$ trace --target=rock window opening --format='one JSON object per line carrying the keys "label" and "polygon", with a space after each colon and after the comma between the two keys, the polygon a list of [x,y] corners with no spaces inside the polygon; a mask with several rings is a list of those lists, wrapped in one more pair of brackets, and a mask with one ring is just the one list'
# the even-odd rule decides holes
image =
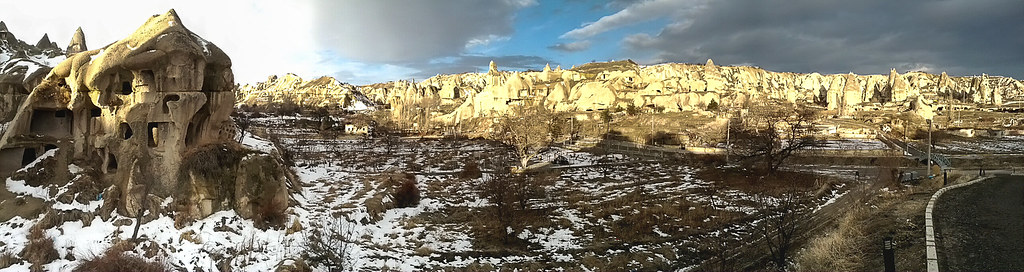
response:
{"label": "rock window opening", "polygon": [[34,148],[25,148],[23,152],[22,161],[21,165],[22,167],[26,166],[31,163],[37,158],[36,149]]}
{"label": "rock window opening", "polygon": [[129,81],[123,81],[121,85],[121,94],[124,95],[128,95],[132,94],[133,90],[132,83]]}
{"label": "rock window opening", "polygon": [[91,109],[90,110],[90,117],[100,117],[102,114],[102,110],[99,108],[93,108]]}
{"label": "rock window opening", "polygon": [[127,140],[131,138],[133,136],[133,132],[129,124],[125,123],[121,123],[120,128],[121,131],[123,136],[123,139]]}
{"label": "rock window opening", "polygon": [[45,144],[44,150],[47,151],[55,149],[57,149],[57,146],[52,144],[47,144],[46,146]]}
{"label": "rock window opening", "polygon": [[142,70],[141,72],[142,76],[142,80],[143,84],[151,84],[151,82],[154,82],[154,72],[151,70]]}
{"label": "rock window opening", "polygon": [[59,110],[55,109],[33,109],[32,112],[29,127],[29,131],[33,134],[59,138],[68,137],[72,134],[72,128],[71,124],[72,120],[72,114],[69,110],[63,109]]}
{"label": "rock window opening", "polygon": [[180,96],[175,94],[176,95],[169,95],[164,98],[162,105],[163,113],[169,113],[169,107],[168,102],[180,100]]}
{"label": "rock window opening", "polygon": [[158,146],[159,128],[158,123],[148,123],[147,130],[148,134],[148,146],[151,147],[156,147]]}
{"label": "rock window opening", "polygon": [[116,158],[113,153],[108,153],[107,156],[107,165],[106,165],[108,172],[117,170],[118,166],[118,163]]}

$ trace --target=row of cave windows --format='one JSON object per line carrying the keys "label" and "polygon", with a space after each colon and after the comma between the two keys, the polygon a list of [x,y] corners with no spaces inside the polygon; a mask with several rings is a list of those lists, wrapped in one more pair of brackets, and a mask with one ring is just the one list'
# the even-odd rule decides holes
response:
{"label": "row of cave windows", "polygon": [[[34,161],[38,156],[35,148],[25,148],[23,151],[23,155],[21,163],[22,167],[26,166]],[[44,152],[57,148],[57,146],[52,144],[48,144],[43,148],[45,148]]]}
{"label": "row of cave windows", "polygon": [[[133,86],[132,81],[128,80],[130,81],[122,81],[121,84],[121,88],[120,93],[123,95],[128,95],[132,94],[134,90]],[[152,81],[154,77],[154,75],[153,71],[149,70],[142,70],[141,73],[144,79],[148,81]]]}
{"label": "row of cave windows", "polygon": [[[157,131],[159,131],[161,123],[152,122],[147,124],[148,140],[148,147],[158,147],[158,136]],[[23,167],[33,162],[38,156],[36,148],[25,148],[22,155],[21,166]],[[120,128],[122,133],[123,139],[128,140],[134,135],[130,125],[126,123],[121,123]],[[113,153],[107,153],[107,166],[108,171],[113,171],[117,169],[117,160]],[[44,152],[58,147],[52,144],[46,144]]]}
{"label": "row of cave windows", "polygon": [[[35,148],[24,148],[22,156],[21,165],[22,167],[26,166],[34,161],[39,157]],[[108,171],[115,171],[118,167],[118,163],[116,158],[114,154],[108,152],[107,157],[107,164],[105,165]],[[52,144],[48,144],[43,148],[45,148],[44,152],[57,148],[57,146]]]}
{"label": "row of cave windows", "polygon": [[[174,101],[178,101],[181,97],[178,95],[168,95],[163,99],[162,108],[163,113],[169,113],[169,109],[168,102]],[[54,117],[59,118],[65,118],[71,115],[71,110],[62,109],[54,112]],[[98,108],[99,107],[95,107],[90,109],[89,114],[90,112],[90,117],[102,117],[102,109]]]}

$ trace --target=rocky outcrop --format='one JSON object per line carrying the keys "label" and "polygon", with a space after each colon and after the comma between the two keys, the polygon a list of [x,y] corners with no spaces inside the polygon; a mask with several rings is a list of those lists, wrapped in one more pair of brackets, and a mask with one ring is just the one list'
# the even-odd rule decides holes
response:
{"label": "rocky outcrop", "polygon": [[84,33],[80,27],[76,29],[76,30],[72,38],[67,47],[66,51],[67,57],[81,52],[88,51],[85,38]]}
{"label": "rocky outcrop", "polygon": [[[866,106],[927,114],[919,109],[935,108],[936,98],[953,99],[958,103],[1000,105],[1004,100],[1024,100],[1024,83],[1010,78],[982,76],[954,77],[916,72],[900,74],[894,69],[887,75],[857,75],[852,73],[831,75],[773,72],[754,67],[719,66],[709,59],[704,65],[671,63],[643,67],[630,61],[590,63],[568,70],[552,69],[548,66],[540,72],[501,72],[493,61],[487,73],[470,73],[436,76],[417,83],[405,82],[368,85],[360,88],[370,98],[395,108],[422,108],[423,99],[439,98],[450,104],[459,104],[453,110],[433,112],[434,121],[455,124],[467,119],[505,114],[510,105],[528,103],[541,105],[557,111],[583,112],[625,107],[658,108],[668,112],[681,111],[703,111],[712,100],[722,107],[743,107],[748,100],[775,99],[798,103],[819,104],[839,115],[848,115]],[[446,94],[458,89],[458,96]],[[434,90],[445,90],[442,96]],[[917,107],[922,102],[930,107]]]}
{"label": "rocky outcrop", "polygon": [[[328,107],[341,108],[354,111],[373,109],[374,105],[367,97],[357,91],[355,87],[349,84],[340,82],[330,77],[321,77],[310,81],[306,81],[296,75],[290,73],[283,76],[272,76],[266,81],[251,85],[247,84],[239,88],[237,105],[257,106],[273,103],[294,103],[298,105],[312,107]],[[455,88],[455,85],[450,85],[449,88]]]}
{"label": "rocky outcrop", "polygon": [[4,23],[0,21],[0,121],[7,122],[12,119],[17,108],[25,99],[31,90],[43,80],[51,68],[65,59],[63,51],[45,34],[35,45],[31,45],[17,38],[7,27]]}
{"label": "rocky outcrop", "polygon": [[[230,117],[235,99],[233,91],[234,81],[230,58],[218,47],[187,29],[172,9],[165,14],[152,16],[130,36],[97,50],[78,52],[55,66],[30,92],[0,140],[0,172],[9,173],[30,163],[45,150],[57,149],[71,161],[90,162],[118,194],[116,199],[107,199],[125,215],[134,217],[149,199],[163,200],[172,197],[184,202],[192,198],[175,194],[187,185],[195,183],[191,168],[200,168],[196,164],[182,165],[186,154],[195,154],[195,150],[210,146],[236,145],[234,124]],[[280,177],[274,176],[261,179],[260,183],[285,183]],[[244,165],[246,160],[241,156],[234,163]],[[233,183],[217,180],[218,187]],[[199,199],[210,199],[210,195],[194,195]],[[234,208],[251,209],[237,205],[229,205]],[[204,209],[201,217],[213,211]],[[200,164],[210,161],[199,160]]]}

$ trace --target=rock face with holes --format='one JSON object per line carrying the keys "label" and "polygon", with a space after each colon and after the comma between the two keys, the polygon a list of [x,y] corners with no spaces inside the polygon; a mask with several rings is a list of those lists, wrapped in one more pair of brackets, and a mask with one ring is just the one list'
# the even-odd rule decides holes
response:
{"label": "rock face with holes", "polygon": [[[183,169],[183,159],[202,146],[235,144],[235,127],[230,117],[235,99],[232,90],[234,83],[230,59],[222,50],[187,29],[172,9],[165,14],[153,16],[130,36],[97,50],[74,52],[87,49],[79,30],[69,47],[70,57],[54,67],[32,91],[21,105],[9,127],[0,140],[0,170],[7,174],[33,161],[45,150],[57,148],[57,156],[66,156],[75,161],[91,162],[118,193],[115,202],[120,212],[135,217],[139,207],[153,206],[142,200],[178,198],[179,185],[189,183],[189,169]],[[233,168],[244,163],[244,158],[240,156],[215,167]],[[235,182],[218,180],[216,186]],[[195,199],[211,199],[215,197],[200,195]]]}
{"label": "rock face with holes", "polygon": [[355,87],[350,84],[339,82],[331,77],[322,77],[307,81],[294,74],[289,73],[282,76],[271,76],[264,82],[243,85],[237,91],[238,95],[236,104],[240,106],[260,106],[272,103],[291,103],[299,105],[356,111],[369,110],[374,108],[373,103],[361,93],[357,91]]}
{"label": "rock face with holes", "polygon": [[0,20],[0,122],[8,122],[13,118],[16,110],[24,101],[33,87],[39,84],[48,73],[51,68],[65,59],[65,52],[58,47],[56,43],[52,42],[46,33],[35,45],[29,44],[18,38],[10,31],[5,23]]}
{"label": "rock face with holes", "polygon": [[[709,59],[705,64],[668,63],[648,66],[639,65],[629,60],[585,64],[568,70],[545,68],[541,71],[516,72],[499,70],[498,64],[491,62],[487,73],[469,73],[435,76],[417,83],[400,81],[361,86],[360,91],[376,103],[389,105],[397,119],[415,123],[424,115],[432,116],[431,122],[456,125],[466,120],[504,115],[516,104],[538,105],[560,112],[589,113],[592,117],[597,111],[635,106],[645,111],[681,112],[686,111],[708,114],[708,105],[715,104],[725,108],[742,109],[753,103],[774,100],[819,105],[831,115],[850,115],[860,110],[889,110],[914,113],[925,116],[951,102],[963,106],[998,106],[1007,101],[1024,101],[1024,82],[1007,77],[979,76],[954,77],[920,72],[899,73],[894,69],[887,75],[832,74],[775,72],[748,66],[719,66]],[[429,113],[406,109],[438,109]]]}

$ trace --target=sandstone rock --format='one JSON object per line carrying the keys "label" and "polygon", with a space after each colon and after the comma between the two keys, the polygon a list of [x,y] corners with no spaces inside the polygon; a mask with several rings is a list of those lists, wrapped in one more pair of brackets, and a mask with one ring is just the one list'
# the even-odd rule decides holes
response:
{"label": "sandstone rock", "polygon": [[[38,85],[34,86],[0,140],[0,171],[20,168],[25,158],[33,157],[49,145],[68,146],[60,149],[76,160],[103,162],[100,167],[105,179],[113,180],[115,185],[105,191],[101,216],[109,216],[109,209],[114,205],[123,215],[134,216],[144,207],[153,215],[160,214],[159,203],[188,186],[191,172],[196,165],[182,166],[183,155],[197,147],[233,143],[234,128],[230,116],[234,103],[234,80],[229,57],[215,45],[193,33],[184,26],[173,9],[164,14],[153,16],[132,34],[101,49],[78,52],[55,66]],[[76,34],[69,51],[86,49],[80,29]],[[195,196],[201,199],[210,199],[206,196]]]}
{"label": "sandstone rock", "polygon": [[275,103],[293,103],[297,105],[346,109],[352,111],[361,111],[374,109],[376,105],[367,97],[350,84],[342,83],[331,77],[322,77],[307,81],[297,75],[289,73],[282,76],[270,76],[266,81],[254,84],[247,84],[239,88],[237,105],[260,106]]}
{"label": "sandstone rock", "polygon": [[67,47],[66,51],[67,57],[82,52],[89,51],[85,39],[85,35],[80,26],[76,30],[72,38]]}
{"label": "sandstone rock", "polygon": [[901,75],[893,69],[888,75],[861,75],[849,74],[831,75],[773,72],[754,67],[729,67],[716,65],[710,60],[704,64],[688,64],[670,63],[642,67],[628,60],[579,65],[556,76],[558,69],[550,69],[550,65],[538,72],[501,72],[492,61],[487,73],[468,73],[436,76],[422,81],[417,91],[409,91],[406,84],[378,84],[363,86],[358,89],[377,102],[377,97],[388,97],[380,100],[395,109],[419,101],[432,91],[422,91],[423,86],[447,95],[450,91],[459,88],[465,95],[465,101],[451,101],[460,104],[453,111],[437,113],[436,121],[452,125],[466,119],[506,114],[510,104],[534,101],[558,111],[590,111],[611,107],[628,105],[664,107],[666,111],[703,109],[711,99],[726,107],[742,107],[752,100],[773,99],[809,103],[821,103],[840,114],[850,114],[863,103],[874,103],[904,111],[911,110],[916,98],[924,93],[934,93],[937,86],[945,86],[947,91],[965,102],[973,102],[974,97],[964,94],[975,94],[977,103],[994,104],[997,100],[1024,99],[1024,84],[1015,79],[983,80],[972,77],[953,77],[914,72]]}
{"label": "sandstone rock", "polygon": [[843,105],[846,108],[851,108],[863,102],[862,93],[862,89],[860,84],[857,78],[854,74],[850,73],[845,76],[844,82],[844,86],[842,95]]}
{"label": "sandstone rock", "polygon": [[51,42],[47,34],[44,33],[44,34],[41,39],[37,42],[35,46],[41,50],[46,51],[55,51],[59,53],[60,49],[55,42]]}

